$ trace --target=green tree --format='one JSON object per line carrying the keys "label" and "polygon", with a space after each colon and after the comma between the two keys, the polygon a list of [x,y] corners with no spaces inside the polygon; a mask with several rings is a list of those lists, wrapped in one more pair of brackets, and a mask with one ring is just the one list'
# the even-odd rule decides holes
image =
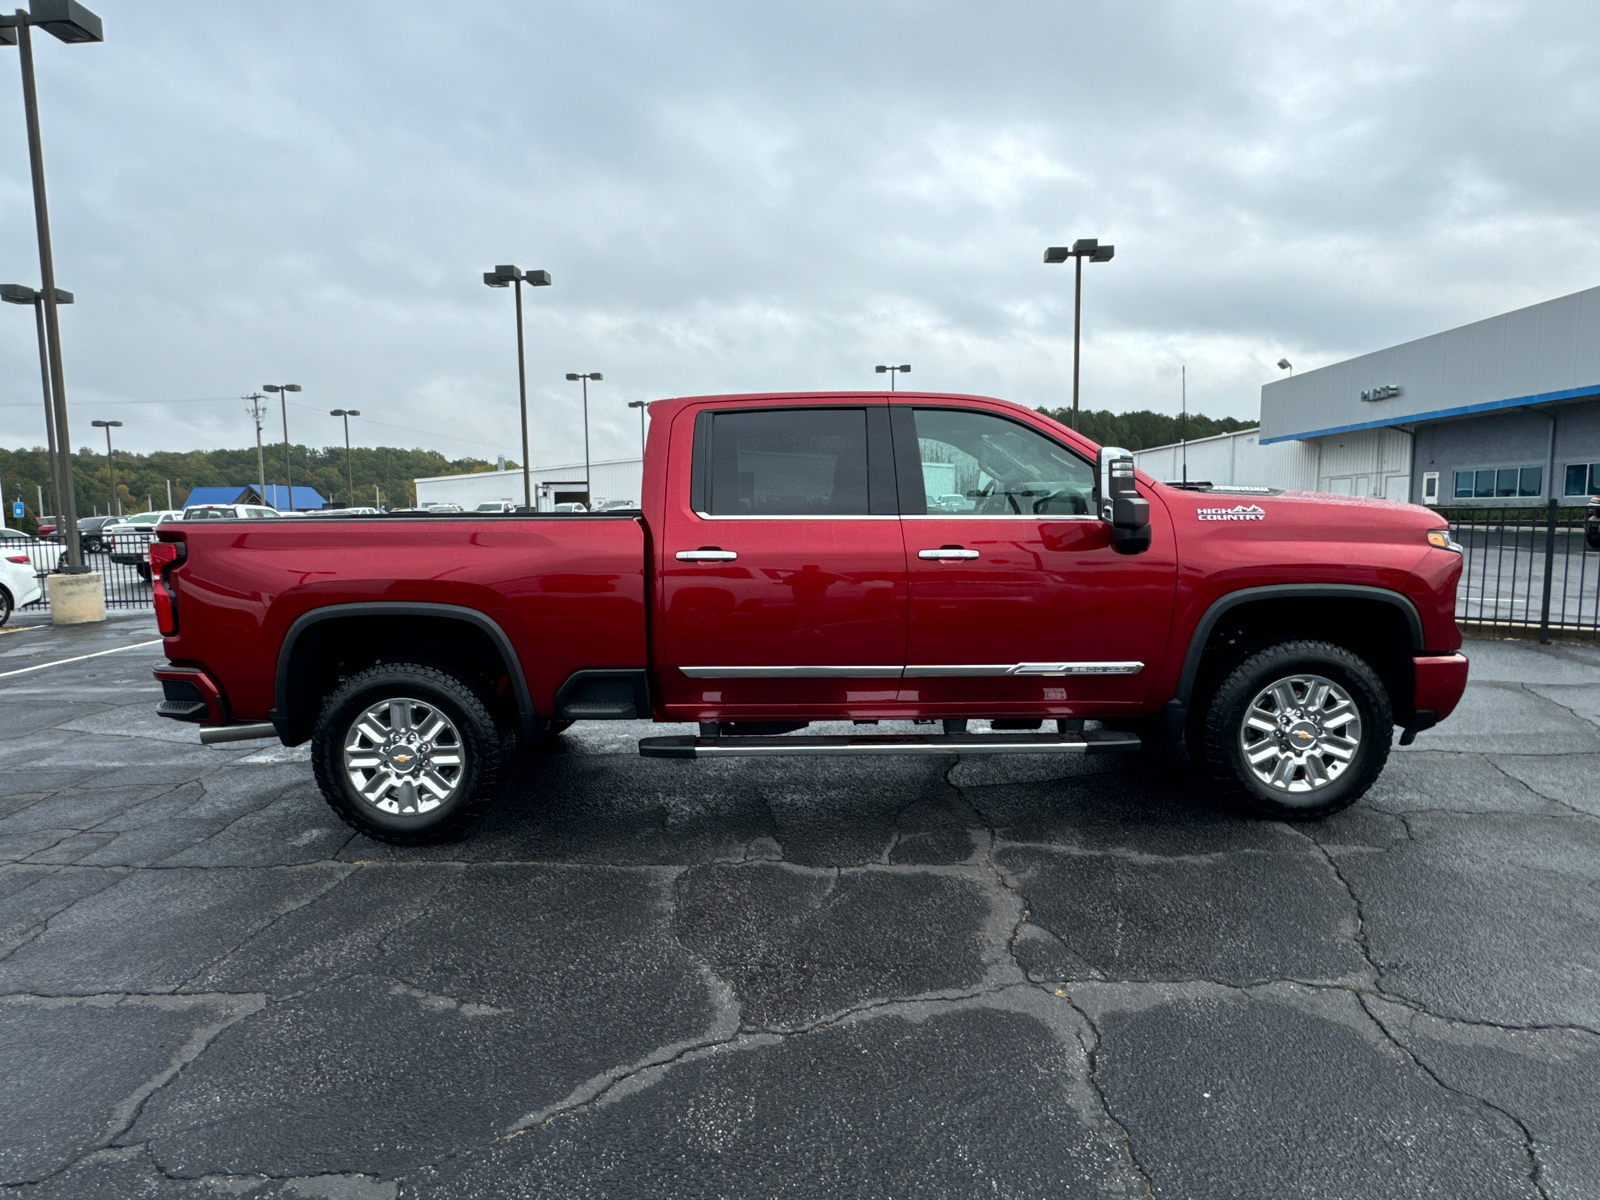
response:
{"label": "green tree", "polygon": [[[1079,433],[1100,445],[1111,445],[1136,450],[1255,428],[1258,422],[1227,418],[1213,418],[1197,413],[1190,413],[1185,424],[1182,417],[1141,410],[1119,414],[1104,410],[1080,410],[1078,426]],[[1040,407],[1038,411],[1064,425],[1071,426],[1071,409]]]}

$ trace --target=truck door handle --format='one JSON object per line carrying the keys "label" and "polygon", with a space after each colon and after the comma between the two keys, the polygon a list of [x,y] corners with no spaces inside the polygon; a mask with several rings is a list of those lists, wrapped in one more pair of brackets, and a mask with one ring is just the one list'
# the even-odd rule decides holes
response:
{"label": "truck door handle", "polygon": [[703,547],[698,549],[681,551],[677,552],[675,557],[680,561],[733,561],[737,559],[737,552],[726,551],[716,547]]}
{"label": "truck door handle", "polygon": [[935,549],[924,549],[919,551],[919,558],[927,560],[967,560],[976,559],[980,556],[978,551],[954,546],[947,546]]}

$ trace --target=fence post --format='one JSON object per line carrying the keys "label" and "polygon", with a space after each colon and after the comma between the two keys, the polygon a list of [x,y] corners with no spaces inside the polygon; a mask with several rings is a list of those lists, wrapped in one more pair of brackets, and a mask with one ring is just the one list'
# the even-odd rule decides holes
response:
{"label": "fence post", "polygon": [[1549,645],[1551,640],[1549,630],[1553,575],[1553,566],[1558,502],[1554,493],[1554,486],[1552,480],[1551,495],[1548,502],[1543,589],[1539,643]]}

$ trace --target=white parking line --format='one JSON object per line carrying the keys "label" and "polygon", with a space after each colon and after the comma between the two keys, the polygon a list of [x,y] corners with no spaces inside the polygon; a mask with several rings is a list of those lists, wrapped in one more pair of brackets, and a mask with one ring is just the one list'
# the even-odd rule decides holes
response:
{"label": "white parking line", "polygon": [[141,648],[161,644],[162,639],[155,640],[115,648],[90,654],[63,659],[6,672],[0,672],[0,679],[32,672],[55,666],[68,664],[136,648]]}

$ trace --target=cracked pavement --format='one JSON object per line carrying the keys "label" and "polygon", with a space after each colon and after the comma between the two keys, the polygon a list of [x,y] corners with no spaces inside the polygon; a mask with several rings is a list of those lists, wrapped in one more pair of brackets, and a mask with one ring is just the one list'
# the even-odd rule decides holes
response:
{"label": "cracked pavement", "polygon": [[40,1198],[661,1196],[1354,1197],[1597,1197],[1600,1177],[1600,647],[1469,640],[1474,678],[1459,714],[1396,754],[1371,795],[1335,819],[1297,826],[1251,821],[1222,808],[1175,752],[1098,758],[644,761],[633,749],[643,723],[579,725],[528,759],[484,824],[464,842],[393,849],[349,833],[317,796],[305,751],[259,742],[202,749],[191,729],[155,718],[154,645],[15,676],[8,671],[151,640],[148,615],[75,630],[23,625],[0,639],[0,1196]]}

